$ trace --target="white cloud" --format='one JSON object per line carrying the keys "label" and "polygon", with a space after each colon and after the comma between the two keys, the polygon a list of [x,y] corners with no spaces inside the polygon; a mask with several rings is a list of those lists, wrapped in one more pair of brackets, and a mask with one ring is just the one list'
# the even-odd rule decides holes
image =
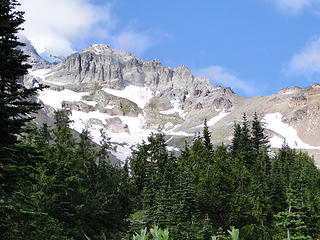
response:
{"label": "white cloud", "polygon": [[288,74],[303,75],[307,75],[320,74],[320,38],[316,38],[306,44],[306,46],[297,53],[293,55],[293,56],[285,68],[284,71]]}
{"label": "white cloud", "polygon": [[112,37],[112,43],[113,47],[121,49],[125,49],[138,55],[138,56],[142,54],[145,50],[149,48],[152,44],[151,38],[147,34],[143,33],[134,32],[133,30],[126,30],[117,35]]}
{"label": "white cloud", "polygon": [[280,8],[283,10],[292,12],[293,13],[298,13],[301,11],[313,1],[311,0],[275,0],[275,4]]}
{"label": "white cloud", "polygon": [[296,15],[300,13],[305,9],[309,7],[312,8],[319,8],[319,0],[271,0],[280,10],[289,14],[291,14]]}
{"label": "white cloud", "polygon": [[[108,2],[103,5],[94,5],[88,0],[21,0],[21,8],[25,13],[24,34],[31,42],[40,53],[45,50],[49,50],[52,54],[66,56],[73,52],[75,44],[82,44],[88,40],[96,39],[100,42],[109,43],[114,47],[132,51],[135,53],[140,54],[151,46],[151,39],[146,32],[140,33],[133,30],[118,31],[119,33],[113,33],[116,27],[117,19],[111,15],[111,6]],[[97,42],[91,42],[89,45]]]}
{"label": "white cloud", "polygon": [[198,75],[202,75],[208,77],[213,83],[217,84],[222,85],[225,87],[230,87],[235,90],[239,90],[244,92],[248,95],[252,95],[254,93],[254,89],[247,83],[239,79],[235,74],[224,68],[220,66],[216,65],[212,66],[209,66],[209,67],[197,70],[196,73]]}
{"label": "white cloud", "polygon": [[58,55],[69,55],[72,51],[72,40],[84,36],[97,24],[101,21],[112,24],[108,4],[98,7],[93,5],[84,0],[21,0],[21,7],[25,12],[24,34],[26,35],[35,46],[37,50],[41,52],[47,49]]}

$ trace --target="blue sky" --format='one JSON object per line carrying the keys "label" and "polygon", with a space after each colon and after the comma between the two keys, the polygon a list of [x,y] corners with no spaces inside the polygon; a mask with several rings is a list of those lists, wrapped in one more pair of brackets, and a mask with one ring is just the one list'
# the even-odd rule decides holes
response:
{"label": "blue sky", "polygon": [[305,87],[320,81],[320,0],[222,0],[218,1],[206,0],[163,0],[159,1],[143,0],[21,0],[22,8],[25,12],[25,34],[36,47],[39,52],[46,50],[58,55],[68,55],[73,51],[77,51],[96,43],[105,43],[113,47],[128,50],[144,60],[159,59],[163,65],[175,67],[182,65],[187,66],[194,75],[206,75],[214,85],[230,86],[238,95],[245,96],[270,95],[286,87],[296,86]]}

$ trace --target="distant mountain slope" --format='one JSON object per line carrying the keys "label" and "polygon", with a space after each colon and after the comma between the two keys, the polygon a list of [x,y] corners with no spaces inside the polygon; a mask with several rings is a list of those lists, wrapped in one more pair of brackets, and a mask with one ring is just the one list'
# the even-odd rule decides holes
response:
{"label": "distant mountain slope", "polygon": [[57,65],[45,65],[41,68],[35,66],[24,79],[27,86],[38,83],[45,83],[51,87],[38,94],[40,99],[52,111],[64,105],[72,110],[73,128],[78,131],[87,128],[93,136],[95,141],[99,142],[99,129],[105,128],[112,141],[118,143],[118,157],[123,160],[129,155],[132,147],[146,138],[153,131],[161,130],[168,135],[168,144],[172,146],[182,146],[185,137],[191,138],[198,132],[202,131],[203,123],[206,118],[212,134],[213,144],[228,143],[232,140],[233,123],[241,121],[244,112],[250,118],[256,112],[261,120],[265,123],[272,147],[279,148],[285,140],[291,148],[306,149],[315,153],[320,152],[320,138],[318,134],[320,127],[320,85],[316,84],[304,89],[296,87],[282,90],[270,96],[262,96],[251,98],[245,98],[237,95],[231,89],[212,85],[206,77],[194,77],[186,67],[182,66],[173,69],[162,65],[158,60],[144,61],[125,51],[110,48],[108,45],[98,44],[73,54]]}
{"label": "distant mountain slope", "polygon": [[29,56],[28,63],[34,67],[32,68],[48,68],[50,64],[51,63],[49,63],[41,57],[39,55],[34,47],[31,43],[24,35],[20,33],[19,36],[19,41],[20,41],[26,45],[19,48],[25,53],[25,54]]}

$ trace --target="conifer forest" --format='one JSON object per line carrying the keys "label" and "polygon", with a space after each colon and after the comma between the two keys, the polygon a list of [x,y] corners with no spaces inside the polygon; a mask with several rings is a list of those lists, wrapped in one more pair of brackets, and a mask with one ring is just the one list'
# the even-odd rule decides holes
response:
{"label": "conifer forest", "polygon": [[27,71],[30,66],[24,63],[27,58],[17,47],[21,45],[16,35],[23,21],[23,13],[16,10],[18,2],[14,0],[0,0],[0,184],[0,240],[42,240],[46,239],[59,240],[90,240],[152,239],[193,240],[221,240],[232,239],[251,240],[320,239],[320,171],[315,167],[312,157],[302,152],[289,148],[284,141],[282,148],[274,152],[270,147],[262,124],[256,116],[243,116],[242,122],[234,124],[233,142],[229,145],[212,146],[211,137],[206,121],[202,133],[187,142],[177,155],[167,150],[165,135],[160,132],[149,136],[148,141],[142,143],[133,150],[131,158],[124,164],[111,164],[109,157],[112,146],[106,133],[102,131],[100,145],[94,144],[88,131],[83,131],[80,135],[71,130],[68,109],[63,109],[56,112],[54,126],[36,124],[32,121],[34,114],[42,107],[34,101],[33,96],[46,86],[39,85],[33,88],[25,88],[19,80]]}

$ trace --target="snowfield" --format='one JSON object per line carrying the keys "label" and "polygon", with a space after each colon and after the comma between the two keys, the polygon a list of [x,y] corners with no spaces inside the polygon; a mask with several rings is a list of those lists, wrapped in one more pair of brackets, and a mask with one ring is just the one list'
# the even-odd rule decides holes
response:
{"label": "snowfield", "polygon": [[[131,147],[140,143],[143,141],[147,141],[148,136],[150,135],[152,131],[147,129],[143,129],[142,127],[145,121],[145,117],[141,114],[137,117],[118,116],[124,124],[128,125],[129,133],[125,132],[115,133],[107,132],[107,136],[110,137],[112,143],[113,142],[120,143],[116,150],[112,152],[116,157],[122,161],[125,161],[127,157],[131,155]],[[73,129],[79,132],[82,132],[82,130],[87,129],[90,133],[93,139],[93,141],[99,144],[101,139],[101,135],[100,130],[105,128],[103,125],[91,124],[89,122],[90,119],[96,119],[101,120],[102,124],[107,125],[106,119],[115,118],[105,113],[97,111],[86,113],[79,111],[72,111],[70,118],[73,122],[71,126]]]}
{"label": "snowfield", "polygon": [[40,70],[31,71],[29,70],[28,74],[34,76],[34,77],[38,77],[42,79],[43,80],[45,80],[46,77],[50,76],[49,74],[51,71],[51,69],[38,69]]}
{"label": "snowfield", "polygon": [[320,147],[312,146],[309,145],[301,140],[298,135],[296,129],[282,121],[284,118],[282,114],[278,112],[274,113],[268,114],[266,114],[262,120],[265,124],[265,128],[270,130],[278,134],[283,137],[283,140],[282,138],[278,136],[274,136],[270,139],[269,139],[271,146],[272,147],[277,148],[281,148],[284,141],[284,139],[290,148],[301,149],[319,149],[320,151]]}
{"label": "snowfield", "polygon": [[59,82],[55,82],[47,80],[45,79],[48,77],[52,75],[54,73],[50,71],[52,70],[50,69],[38,69],[40,70],[30,71],[27,73],[30,75],[41,79],[44,84],[47,83],[49,83],[61,86],[62,85],[66,85],[63,83]]}
{"label": "snowfield", "polygon": [[118,90],[107,88],[102,88],[102,90],[109,94],[127,99],[137,104],[139,108],[143,109],[144,107],[155,94],[153,91],[152,91],[147,87],[140,87],[132,85],[128,85],[122,90]]}
{"label": "snowfield", "polygon": [[[152,132],[158,132],[156,131],[143,128],[146,120],[144,114],[139,114],[138,117],[118,116],[121,120],[123,124],[128,126],[128,132],[113,133],[107,131],[107,136],[110,137],[110,141],[113,142],[118,143],[116,151],[111,152],[122,161],[124,161],[131,155],[132,147],[145,141],[145,143]],[[107,120],[115,117],[116,116],[111,116],[106,113],[102,113],[98,110],[89,112],[88,113],[80,111],[72,110],[71,113],[70,120],[72,120],[71,128],[79,132],[81,132],[86,129],[90,132],[93,141],[99,144],[101,139],[101,131],[107,124]],[[78,102],[82,102],[94,106],[98,103],[94,101],[88,101],[82,100],[83,96],[89,95],[89,92],[76,92],[66,89],[60,91],[56,91],[48,89],[39,92],[38,98],[45,104],[50,106],[57,110],[57,109],[61,109],[63,101]],[[122,90],[114,90],[110,91],[110,94],[120,96],[124,96],[128,99],[137,103],[141,106],[147,102],[150,99],[151,93],[146,89],[133,86]],[[191,136],[193,135],[183,132],[175,132],[171,130],[171,131],[164,132],[169,135],[184,136]],[[132,96],[131,92],[138,88],[139,89],[138,94]],[[145,92],[147,97],[143,100],[141,97]],[[43,72],[37,76],[44,76],[47,72]],[[112,106],[108,106],[108,108],[112,108]],[[174,148],[168,150],[176,150]]]}
{"label": "snowfield", "polygon": [[[207,126],[209,127],[213,126],[222,119],[231,113],[232,112],[225,112],[224,110],[222,111],[216,116],[215,116],[209,120],[207,120]],[[199,125],[193,128],[203,128],[204,126],[204,124],[200,124],[202,125]]]}
{"label": "snowfield", "polygon": [[83,95],[84,96],[89,95],[89,93],[87,92],[76,92],[66,89],[65,89],[61,91],[56,91],[48,89],[43,89],[45,90],[39,91],[39,97],[38,97],[43,103],[52,107],[56,109],[58,109],[62,107],[61,105],[63,101],[77,102],[81,101],[89,105],[95,106],[97,103],[94,101],[90,101],[82,100]]}

